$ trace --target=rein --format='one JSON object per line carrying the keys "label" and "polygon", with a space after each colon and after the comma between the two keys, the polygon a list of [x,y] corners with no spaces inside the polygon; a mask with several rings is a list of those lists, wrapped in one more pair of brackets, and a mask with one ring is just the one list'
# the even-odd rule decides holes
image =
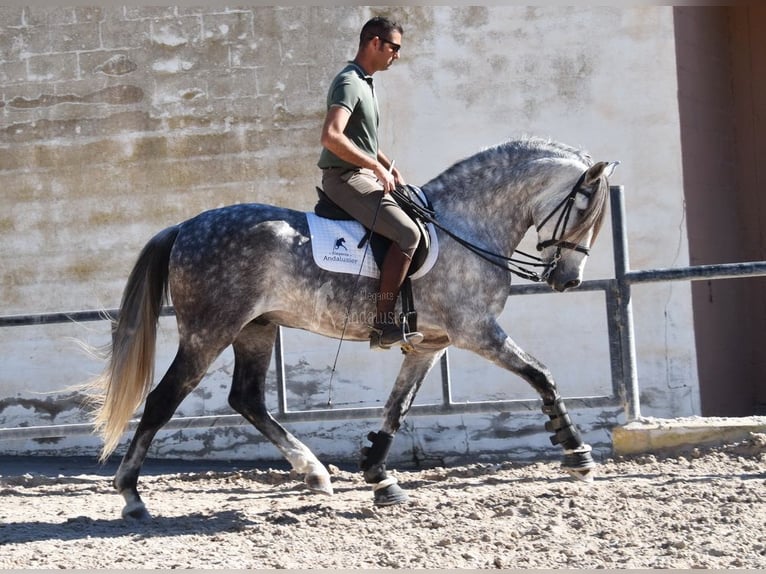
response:
{"label": "rein", "polygon": [[[409,194],[405,193],[398,188],[391,192],[398,202],[407,206],[416,216],[440,229],[458,243],[486,261],[519,277],[536,282],[545,281],[554,270],[561,256],[561,249],[571,249],[589,256],[589,249],[583,246],[555,238],[560,233],[562,237],[572,211],[576,194],[581,193],[589,197],[588,193],[579,189],[587,173],[584,171],[569,193],[550,213],[537,228],[538,232],[560,209],[561,211],[552,238],[537,244],[537,250],[541,251],[546,248],[553,245],[557,246],[557,250],[552,259],[546,263],[541,258],[519,250],[514,251],[517,257],[522,257],[526,259],[520,259],[499,254],[479,246],[459,236],[445,227],[437,220],[435,211],[432,207],[419,204],[412,199]],[[527,267],[543,267],[542,274]]]}

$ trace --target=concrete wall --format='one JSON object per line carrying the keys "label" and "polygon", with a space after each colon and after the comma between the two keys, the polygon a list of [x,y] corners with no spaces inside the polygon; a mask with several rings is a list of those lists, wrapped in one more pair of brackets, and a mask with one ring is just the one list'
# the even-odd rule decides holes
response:
{"label": "concrete wall", "polygon": [[[313,207],[319,135],[327,86],[336,70],[354,54],[360,25],[378,10],[349,6],[321,8],[0,8],[0,175],[3,185],[0,225],[0,281],[2,314],[117,307],[130,266],[144,243],[159,229],[211,207],[257,200],[307,210]],[[478,149],[524,133],[549,137],[588,149],[596,159],[623,161],[612,183],[626,185],[632,266],[636,269],[688,265],[681,172],[672,11],[670,7],[616,8],[518,7],[398,7],[379,10],[403,22],[406,39],[400,62],[375,78],[381,100],[383,145],[412,183],[422,183]],[[99,370],[102,364],[82,354],[74,338],[96,345],[108,342],[107,323],[0,329],[0,427],[84,422],[74,386]],[[520,345],[549,365],[566,397],[608,393],[611,386],[603,295],[598,292],[511,298],[501,320]],[[688,284],[642,286],[633,290],[643,414],[666,416],[697,414],[699,402]],[[552,455],[540,412],[409,418],[392,453],[397,460],[447,460],[484,453],[517,456]],[[366,353],[363,346],[346,344],[331,394],[338,406],[378,405],[384,403],[401,359],[397,353]],[[329,373],[337,344],[311,334],[285,332],[290,409],[326,405]],[[159,433],[152,455],[277,459],[279,453],[247,427]],[[524,381],[463,352],[450,352],[455,400],[536,397]],[[363,438],[379,421],[288,425],[316,452],[331,461],[355,460]],[[227,350],[177,414],[231,413],[225,401],[233,363]],[[94,437],[0,443],[0,453],[94,453],[99,443]],[[609,454],[611,426],[623,421],[620,410],[583,409],[574,416],[599,453]],[[613,276],[609,227],[596,245],[587,270],[588,279]],[[174,324],[164,319],[156,371],[160,377],[174,352]],[[438,371],[427,379],[417,402],[439,399]]]}

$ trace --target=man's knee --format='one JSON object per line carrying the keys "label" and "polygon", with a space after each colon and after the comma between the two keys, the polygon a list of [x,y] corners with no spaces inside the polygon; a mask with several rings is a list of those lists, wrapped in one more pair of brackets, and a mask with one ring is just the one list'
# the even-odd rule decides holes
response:
{"label": "man's knee", "polygon": [[413,223],[404,227],[403,227],[400,233],[398,244],[401,250],[411,258],[413,257],[421,238],[420,231],[417,225]]}

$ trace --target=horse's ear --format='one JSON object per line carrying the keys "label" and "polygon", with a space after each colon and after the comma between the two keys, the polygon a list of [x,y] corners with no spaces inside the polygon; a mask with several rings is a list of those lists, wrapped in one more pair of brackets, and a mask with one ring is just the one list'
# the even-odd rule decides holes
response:
{"label": "horse's ear", "polygon": [[621,162],[619,161],[612,161],[614,162],[609,162],[605,168],[603,174],[607,179],[611,177],[614,172],[616,168]]}
{"label": "horse's ear", "polygon": [[603,176],[608,179],[613,173],[616,167],[620,163],[619,161],[611,162],[602,162],[604,161],[595,163],[591,168],[589,168],[584,179],[584,184],[591,185],[601,177]]}

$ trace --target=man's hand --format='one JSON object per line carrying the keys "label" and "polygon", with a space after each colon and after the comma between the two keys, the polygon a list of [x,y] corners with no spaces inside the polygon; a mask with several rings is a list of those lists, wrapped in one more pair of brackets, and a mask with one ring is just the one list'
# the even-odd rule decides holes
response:
{"label": "man's hand", "polygon": [[375,167],[374,171],[375,175],[382,185],[383,187],[384,193],[388,193],[394,190],[396,186],[396,180],[393,173],[387,169],[380,163],[378,162]]}

